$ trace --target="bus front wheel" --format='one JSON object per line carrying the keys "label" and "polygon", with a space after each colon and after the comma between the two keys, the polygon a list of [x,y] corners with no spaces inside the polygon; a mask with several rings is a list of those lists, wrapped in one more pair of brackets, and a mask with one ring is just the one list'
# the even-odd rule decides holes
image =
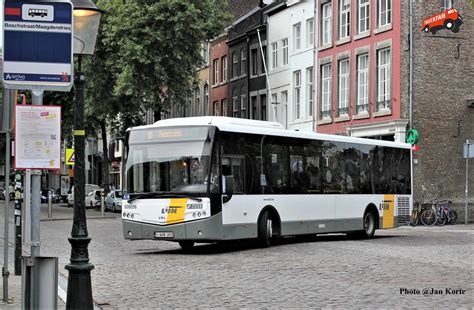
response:
{"label": "bus front wheel", "polygon": [[267,209],[262,215],[258,224],[258,242],[260,247],[269,247],[271,244],[271,240],[273,233],[273,222],[269,215],[269,211]]}

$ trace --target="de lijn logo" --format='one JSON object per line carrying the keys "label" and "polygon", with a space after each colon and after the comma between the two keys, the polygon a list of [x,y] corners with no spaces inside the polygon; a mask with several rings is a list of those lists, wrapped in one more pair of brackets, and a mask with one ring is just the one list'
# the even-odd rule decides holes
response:
{"label": "de lijn logo", "polygon": [[432,16],[423,20],[422,29],[425,33],[432,32],[430,33],[435,34],[438,30],[445,29],[450,30],[455,33],[459,32],[459,28],[463,22],[463,20],[461,16],[455,8],[451,8],[440,13]]}

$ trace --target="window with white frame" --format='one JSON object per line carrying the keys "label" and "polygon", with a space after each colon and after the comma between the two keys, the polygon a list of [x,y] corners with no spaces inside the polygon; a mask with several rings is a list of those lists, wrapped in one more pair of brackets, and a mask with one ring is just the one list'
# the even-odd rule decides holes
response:
{"label": "window with white frame", "polygon": [[366,113],[370,112],[369,111],[369,54],[361,54],[357,56],[357,73],[356,88],[357,92],[356,107],[356,114]]}
{"label": "window with white frame", "polygon": [[442,0],[441,3],[441,9],[442,11],[447,10],[453,7],[453,0]]}
{"label": "window with white frame", "polygon": [[308,116],[312,116],[313,114],[314,94],[314,84],[313,67],[310,67],[306,69],[306,83],[307,85],[306,90],[306,94],[308,109]]}
{"label": "window with white frame", "polygon": [[314,42],[314,20],[315,19],[311,18],[306,21],[306,47],[312,47]]}
{"label": "window with white frame", "polygon": [[349,70],[349,59],[343,59],[338,61],[338,114],[339,116],[343,115],[347,115],[349,112],[349,85],[350,81]]}
{"label": "window with white frame", "polygon": [[258,111],[258,103],[257,105],[258,97],[256,96],[252,96],[251,99],[251,114],[252,112],[251,119],[257,120],[258,118],[259,120]]}
{"label": "window with white frame", "polygon": [[273,106],[274,110],[275,121],[279,122],[278,121],[278,117],[277,110],[278,112],[277,103],[278,103],[277,100],[277,93],[273,93],[271,96],[271,101],[270,106]]}
{"label": "window with white frame", "polygon": [[331,105],[332,97],[331,99],[332,89],[332,67],[330,63],[321,66],[321,112],[320,119],[331,117]]}
{"label": "window with white frame", "polygon": [[378,2],[377,9],[378,23],[378,27],[382,27],[391,24],[391,1],[393,0],[377,0]]}
{"label": "window with white frame", "polygon": [[247,70],[247,51],[244,47],[240,52],[241,56],[241,67],[240,74],[242,75],[246,74]]}
{"label": "window with white frame", "polygon": [[228,116],[228,104],[227,99],[223,99],[222,102],[222,116]]}
{"label": "window with white frame", "polygon": [[238,76],[238,69],[239,55],[238,51],[234,51],[233,53],[232,51],[232,78]]}
{"label": "window with white frame", "polygon": [[213,104],[214,110],[214,116],[218,116],[220,115],[219,106],[219,101],[215,101]]}
{"label": "window with white frame", "polygon": [[204,86],[204,115],[210,115],[210,113],[209,108],[210,110],[209,103],[209,86],[207,81]]}
{"label": "window with white frame", "polygon": [[294,50],[299,50],[301,47],[301,23],[299,23],[294,25],[293,26],[293,44]]}
{"label": "window with white frame", "polygon": [[284,39],[282,39],[282,50],[283,54],[282,65],[287,65],[288,63],[288,56],[289,58],[288,49],[288,39],[286,38]]}
{"label": "window with white frame", "polygon": [[217,85],[219,82],[219,60],[217,59],[216,58],[213,62],[213,63],[214,74],[213,85]]}
{"label": "window with white frame", "polygon": [[377,79],[376,83],[377,87],[377,111],[387,109],[391,109],[391,52],[390,48],[385,48],[377,51]]}
{"label": "window with white frame", "polygon": [[247,119],[248,118],[247,113],[247,100],[246,96],[245,87],[242,86],[241,88],[240,97],[240,102],[241,118]]}
{"label": "window with white frame", "polygon": [[227,56],[223,56],[221,59],[222,69],[222,82],[226,82],[227,80],[228,71],[227,66]]}
{"label": "window with white frame", "polygon": [[293,78],[294,106],[294,118],[295,120],[300,119],[301,115],[301,109],[300,111],[301,105],[301,71],[295,71],[293,74]]}
{"label": "window with white frame", "polygon": [[332,41],[332,26],[333,28],[332,19],[332,13],[333,9],[332,6],[332,2],[325,3],[327,4],[322,5],[321,28],[322,45],[330,44]]}
{"label": "window with white frame", "polygon": [[349,37],[350,35],[350,25],[351,19],[350,15],[351,7],[351,0],[339,0],[339,39],[343,39]]}
{"label": "window with white frame", "polygon": [[370,0],[357,0],[358,2],[358,32],[361,33],[365,32],[370,30]]}
{"label": "window with white frame", "polygon": [[260,94],[260,100],[261,112],[261,116],[260,120],[265,121],[267,120],[267,101],[266,94],[262,94],[261,96]]}
{"label": "window with white frame", "polygon": [[233,114],[232,116],[236,118],[237,116],[238,118],[239,106],[239,98],[237,94],[237,90],[235,87],[232,92],[232,108]]}
{"label": "window with white frame", "polygon": [[275,42],[271,44],[272,52],[272,68],[274,69],[278,67],[278,46],[277,42]]}

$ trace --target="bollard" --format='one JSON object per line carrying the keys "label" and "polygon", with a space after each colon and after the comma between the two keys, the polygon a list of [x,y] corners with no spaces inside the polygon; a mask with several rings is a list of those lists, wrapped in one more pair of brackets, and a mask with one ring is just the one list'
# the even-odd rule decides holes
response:
{"label": "bollard", "polygon": [[105,212],[104,208],[105,210],[104,197],[102,193],[101,198],[101,216],[104,217],[104,210]]}
{"label": "bollard", "polygon": [[48,193],[48,219],[51,219],[52,217],[52,195],[50,190]]}

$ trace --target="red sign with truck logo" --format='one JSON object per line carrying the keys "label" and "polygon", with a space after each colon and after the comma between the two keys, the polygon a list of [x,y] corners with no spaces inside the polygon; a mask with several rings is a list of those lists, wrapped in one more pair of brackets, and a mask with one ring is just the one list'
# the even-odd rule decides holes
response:
{"label": "red sign with truck logo", "polygon": [[425,33],[431,32],[431,33],[435,34],[438,30],[445,29],[451,30],[452,32],[457,33],[461,24],[463,23],[463,20],[456,9],[452,8],[432,16],[423,20],[422,29]]}

